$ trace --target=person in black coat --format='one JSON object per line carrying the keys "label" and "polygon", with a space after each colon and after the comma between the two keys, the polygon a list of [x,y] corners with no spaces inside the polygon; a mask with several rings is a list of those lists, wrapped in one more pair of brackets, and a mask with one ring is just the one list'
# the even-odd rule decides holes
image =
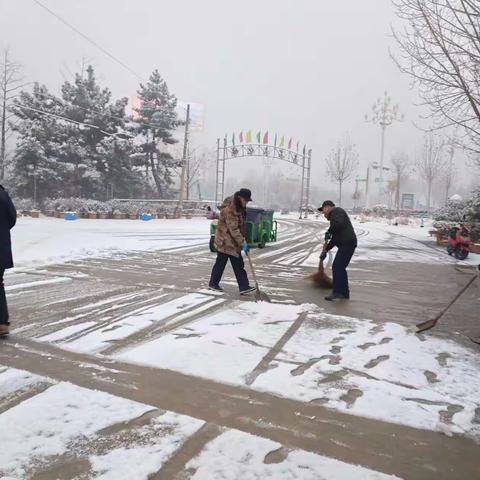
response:
{"label": "person in black coat", "polygon": [[13,259],[12,255],[10,231],[14,226],[16,222],[16,210],[8,194],[0,184],[0,336],[8,334],[9,330],[9,316],[3,280],[5,270],[13,267]]}
{"label": "person in black coat", "polygon": [[322,212],[326,219],[330,221],[330,228],[326,231],[325,239],[328,243],[325,250],[320,257],[323,262],[327,252],[336,246],[338,249],[332,266],[333,282],[333,292],[324,299],[331,301],[337,299],[349,299],[350,295],[348,279],[348,275],[346,270],[357,246],[357,238],[349,217],[347,213],[342,208],[338,207],[331,201],[327,199],[318,210]]}

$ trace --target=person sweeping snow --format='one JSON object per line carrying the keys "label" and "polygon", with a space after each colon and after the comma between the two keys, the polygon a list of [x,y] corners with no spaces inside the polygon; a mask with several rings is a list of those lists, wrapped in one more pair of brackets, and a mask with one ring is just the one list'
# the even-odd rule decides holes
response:
{"label": "person sweeping snow", "polygon": [[332,301],[338,299],[350,299],[350,294],[348,276],[346,269],[349,264],[357,246],[357,238],[349,217],[345,210],[336,206],[332,201],[326,200],[318,210],[323,213],[326,219],[330,221],[330,226],[326,234],[326,239],[330,238],[320,257],[321,263],[326,258],[327,252],[336,246],[338,250],[335,256],[332,267],[333,281],[333,290],[331,294],[325,297],[325,300]]}
{"label": "person sweeping snow", "polygon": [[230,260],[234,271],[241,295],[247,294],[256,290],[255,287],[250,286],[247,274],[245,270],[244,263],[241,252],[248,254],[250,249],[246,240],[247,233],[246,218],[246,206],[251,200],[251,191],[243,187],[232,196],[225,199],[221,207],[215,238],[215,246],[217,250],[217,258],[212,270],[209,285],[209,289],[217,291],[223,291],[219,284],[223,275],[226,264]]}

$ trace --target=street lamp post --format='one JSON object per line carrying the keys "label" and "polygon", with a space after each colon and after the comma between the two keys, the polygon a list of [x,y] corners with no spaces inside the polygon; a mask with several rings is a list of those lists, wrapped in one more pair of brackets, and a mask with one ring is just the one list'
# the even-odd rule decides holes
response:
{"label": "street lamp post", "polygon": [[399,104],[392,104],[391,98],[385,90],[383,99],[378,97],[377,101],[372,105],[372,111],[370,115],[366,114],[365,117],[365,121],[381,126],[381,141],[379,173],[379,192],[382,203],[385,191],[384,186],[384,178],[383,174],[385,169],[384,164],[385,134],[386,128],[396,121],[404,121],[404,115],[399,113]]}

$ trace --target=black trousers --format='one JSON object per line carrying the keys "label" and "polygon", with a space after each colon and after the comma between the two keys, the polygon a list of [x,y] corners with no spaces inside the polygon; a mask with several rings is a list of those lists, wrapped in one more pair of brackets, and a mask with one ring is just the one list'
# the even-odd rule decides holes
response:
{"label": "black trousers", "polygon": [[356,245],[348,245],[344,246],[339,246],[332,266],[333,280],[333,292],[341,294],[348,297],[350,293],[349,289],[348,276],[346,269],[350,262],[356,248]]}
{"label": "black trousers", "polygon": [[233,268],[234,272],[240,291],[246,290],[249,286],[249,281],[244,266],[244,262],[242,256],[236,257],[221,252],[217,252],[217,258],[212,270],[209,286],[218,286],[224,273],[224,270],[229,259]]}
{"label": "black trousers", "polygon": [[0,268],[0,324],[9,324],[9,316],[6,298],[3,280],[4,274],[4,269]]}

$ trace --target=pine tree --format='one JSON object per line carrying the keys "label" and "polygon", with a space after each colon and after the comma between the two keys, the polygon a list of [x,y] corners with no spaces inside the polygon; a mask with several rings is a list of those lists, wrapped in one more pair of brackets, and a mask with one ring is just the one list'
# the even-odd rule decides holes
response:
{"label": "pine tree", "polygon": [[39,198],[52,195],[53,193],[64,194],[64,187],[67,183],[67,171],[63,166],[56,163],[59,156],[59,143],[62,138],[63,127],[56,116],[62,113],[62,104],[56,97],[49,92],[47,88],[36,83],[33,88],[32,93],[22,92],[14,101],[12,110],[19,121],[12,126],[18,135],[17,147],[15,152],[13,174],[15,190],[18,195],[26,197],[32,197],[34,188],[34,173],[36,177],[37,187]]}
{"label": "pine tree", "polygon": [[173,144],[177,142],[173,135],[175,129],[180,124],[175,110],[177,103],[176,97],[169,92],[166,82],[160,75],[158,70],[154,70],[146,84],[140,84],[140,88],[137,93],[141,103],[140,108],[136,109],[139,125],[137,132],[143,138],[142,148],[145,155],[145,169],[151,171],[157,190],[158,196],[162,198],[168,195],[168,191],[173,182],[172,175],[178,164],[169,153],[161,149],[162,145]]}
{"label": "pine tree", "polygon": [[104,155],[104,151],[100,146],[105,139],[124,130],[127,120],[125,111],[128,101],[126,97],[111,103],[112,94],[108,88],[102,88],[98,85],[93,67],[88,66],[84,75],[76,74],[74,83],[65,82],[62,87],[62,97],[65,107],[65,116],[75,121],[86,125],[80,127],[74,124],[70,124],[67,130],[66,140],[63,146],[61,160],[70,165],[74,186],[73,195],[78,196],[82,193],[92,197],[104,197],[108,185],[114,183],[113,179],[109,177],[109,172],[117,169],[121,165],[111,166],[116,158],[111,156],[107,159]]}
{"label": "pine tree", "polygon": [[[122,138],[116,138],[126,131],[128,119],[125,111],[128,101],[125,97],[112,103],[112,94],[108,88],[101,88],[97,83],[93,67],[89,66],[84,75],[77,74],[73,83],[65,82],[62,87],[62,97],[58,98],[49,92],[46,87],[35,84],[32,93],[22,92],[14,102],[13,111],[19,120],[14,127],[18,134],[14,171],[22,195],[31,196],[31,178],[32,165],[40,164],[44,165],[49,164],[44,173],[50,172],[48,180],[38,185],[40,196],[83,196],[93,198],[106,198],[108,189],[124,193],[135,190],[141,182],[140,174],[132,169],[129,156],[137,150],[129,134]],[[132,182],[131,188],[126,184]]]}

